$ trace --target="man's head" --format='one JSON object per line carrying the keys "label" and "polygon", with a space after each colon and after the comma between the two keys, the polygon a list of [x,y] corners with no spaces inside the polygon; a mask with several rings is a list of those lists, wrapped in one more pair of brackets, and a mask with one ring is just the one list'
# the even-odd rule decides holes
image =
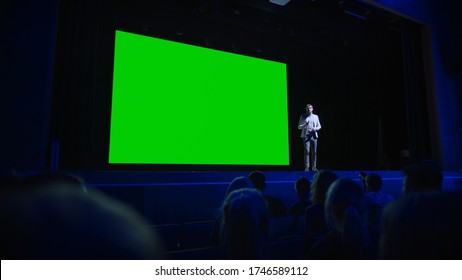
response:
{"label": "man's head", "polygon": [[366,176],[365,179],[366,190],[369,191],[373,192],[374,191],[378,191],[381,189],[382,183],[382,179],[380,175],[376,174],[370,174]]}
{"label": "man's head", "polygon": [[254,171],[250,173],[248,177],[253,184],[256,189],[262,192],[265,189],[266,185],[266,179],[264,174],[260,171]]}
{"label": "man's head", "polygon": [[307,104],[306,107],[306,112],[310,114],[313,112],[313,105],[311,104]]}
{"label": "man's head", "polygon": [[295,183],[295,190],[299,199],[301,200],[303,199],[307,199],[310,191],[310,186],[311,184],[308,178],[301,176],[303,177],[299,177]]}

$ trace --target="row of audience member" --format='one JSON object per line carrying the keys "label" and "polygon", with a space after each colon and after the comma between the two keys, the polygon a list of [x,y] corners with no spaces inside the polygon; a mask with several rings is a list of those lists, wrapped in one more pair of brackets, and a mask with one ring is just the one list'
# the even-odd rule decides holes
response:
{"label": "row of audience member", "polygon": [[94,190],[88,193],[83,182],[80,178],[64,173],[47,172],[29,176],[24,179],[14,176],[6,176],[1,179],[0,223],[2,227],[1,250],[1,259],[48,259],[52,260],[69,259],[75,260],[82,259],[88,260],[99,259],[157,259],[161,257],[162,246],[155,232],[149,230],[147,221],[134,210],[122,203]]}
{"label": "row of audience member", "polygon": [[[397,199],[382,191],[382,178],[377,174],[369,174],[365,178],[363,187],[350,178],[340,178],[331,170],[320,170],[314,177],[311,186],[311,201],[301,197],[297,205],[305,209],[305,258],[310,259],[405,259],[461,258],[462,254],[462,223],[459,214],[462,209],[462,197],[460,193],[442,192],[442,172],[432,163],[425,163],[404,168],[403,196]],[[222,243],[229,253],[229,258],[249,259],[264,258],[263,244],[267,241],[268,222],[271,217],[268,201],[263,206],[264,196],[247,185],[246,188],[235,191],[226,198],[223,206]],[[306,185],[309,180],[300,178],[295,185]]]}
{"label": "row of audience member", "polygon": [[[462,255],[462,222],[459,214],[462,209],[462,193],[441,192],[442,172],[431,162],[404,168],[403,196],[396,199],[382,192],[380,175],[370,174],[365,177],[364,188],[350,178],[340,178],[331,170],[322,170],[316,173],[311,184],[307,178],[299,178],[294,185],[299,201],[286,212],[295,215],[301,212],[305,215],[305,258],[313,259],[460,259]],[[155,233],[150,230],[146,221],[134,210],[96,191],[88,192],[79,178],[65,174],[46,173],[28,177],[25,181],[12,177],[2,180],[0,221],[4,229],[1,241],[3,259],[155,259],[161,257],[162,247]],[[264,194],[265,178],[263,173],[256,171],[245,177],[238,177],[229,184],[221,210],[211,237],[211,245],[223,247],[229,259],[265,259],[270,219],[275,216],[275,198]],[[308,199],[308,187],[311,187],[311,199]]]}
{"label": "row of audience member", "polygon": [[380,259],[429,259],[434,260],[455,259],[462,260],[462,215],[462,193],[451,191],[442,191],[443,174],[434,161],[427,161],[426,162],[409,166],[403,169],[404,176],[403,185],[403,196],[394,201],[383,210],[380,246]]}

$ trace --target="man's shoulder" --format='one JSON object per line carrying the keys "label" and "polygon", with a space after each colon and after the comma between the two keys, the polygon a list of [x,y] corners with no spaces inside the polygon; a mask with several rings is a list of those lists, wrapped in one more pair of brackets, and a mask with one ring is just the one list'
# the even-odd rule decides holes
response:
{"label": "man's shoulder", "polygon": [[317,115],[313,113],[312,112],[309,116],[307,113],[306,117],[312,119],[318,119],[318,115]]}

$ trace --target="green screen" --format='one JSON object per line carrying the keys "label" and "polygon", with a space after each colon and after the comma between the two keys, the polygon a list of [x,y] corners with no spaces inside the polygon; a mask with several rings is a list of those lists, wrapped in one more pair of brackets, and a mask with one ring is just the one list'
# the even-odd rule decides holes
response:
{"label": "green screen", "polygon": [[247,165],[289,165],[289,154],[286,64],[247,56],[230,53],[116,30],[109,151],[109,164],[192,164]]}

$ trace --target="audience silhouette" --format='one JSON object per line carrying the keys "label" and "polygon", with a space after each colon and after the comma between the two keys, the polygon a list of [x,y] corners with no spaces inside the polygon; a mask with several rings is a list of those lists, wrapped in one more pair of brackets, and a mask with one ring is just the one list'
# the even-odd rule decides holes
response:
{"label": "audience silhouette", "polygon": [[154,232],[148,229],[148,224],[139,214],[127,206],[96,191],[88,195],[83,192],[80,183],[75,182],[75,177],[54,173],[48,173],[31,176],[25,179],[23,184],[16,185],[17,190],[2,198],[0,217],[2,228],[1,251],[2,259],[68,259],[72,260],[81,259],[158,259],[161,255],[161,246]]}
{"label": "audience silhouette", "polygon": [[309,179],[303,176],[299,178],[298,178],[294,185],[298,200],[298,201],[290,206],[288,210],[287,214],[291,216],[297,216],[304,215],[307,207],[311,205],[311,201],[309,197],[310,191],[310,183]]}
{"label": "audience silhouette", "polygon": [[425,161],[425,162],[414,164],[403,168],[404,177],[403,184],[403,193],[407,194],[415,192],[427,191],[440,190],[442,189],[443,175],[441,170],[435,161]]}
{"label": "audience silhouette", "polygon": [[286,216],[286,212],[287,212],[286,208],[284,204],[280,199],[270,195],[264,193],[266,186],[266,178],[264,174],[260,171],[254,171],[249,174],[248,178],[252,181],[255,188],[262,193],[268,209],[269,217],[277,217]]}
{"label": "audience silhouette", "polygon": [[330,230],[321,240],[312,247],[307,256],[310,259],[370,259],[372,256],[372,250],[368,231],[361,215],[365,208],[362,187],[350,178],[342,178],[335,181],[329,188],[325,203],[325,207],[326,221]]}
{"label": "audience silhouette", "polygon": [[[232,180],[228,186],[225,195],[225,200],[233,191],[245,188],[252,189],[254,188],[252,181],[248,178],[243,176],[239,176]],[[215,223],[210,234],[209,241],[209,246],[220,246],[221,242],[221,235],[223,223],[223,216],[221,211],[216,219]]]}
{"label": "audience silhouette", "polygon": [[306,255],[313,245],[323,237],[328,231],[328,229],[325,218],[325,204],[326,194],[330,185],[338,179],[338,176],[332,171],[325,169],[326,170],[321,170],[315,174],[311,186],[312,198],[311,196],[312,205],[307,208],[305,212],[305,240],[304,253]]}
{"label": "audience silhouette", "polygon": [[[364,188],[349,178],[340,178],[331,170],[320,170],[314,176],[309,197],[310,180],[303,176],[297,179],[294,185],[298,200],[290,206],[287,212],[281,200],[265,194],[266,178],[262,171],[253,171],[246,177],[236,177],[227,187],[224,200],[210,237],[210,245],[225,251],[229,259],[266,259],[269,255],[269,225],[271,217],[304,215],[305,259],[462,259],[462,219],[458,216],[462,209],[462,193],[442,192],[443,173],[433,161],[427,161],[403,168],[403,196],[398,199],[382,191],[382,177],[377,174],[362,174],[361,178]],[[2,224],[1,259],[157,259],[162,257],[163,247],[156,234],[136,211],[96,190],[89,191],[80,177],[64,172],[42,172],[22,178],[14,174],[1,177],[0,220]]]}
{"label": "audience silhouette", "polygon": [[394,200],[394,197],[382,191],[382,177],[377,174],[368,174],[365,178],[365,191],[364,197],[366,205],[366,212],[365,219],[370,235],[371,240],[373,247],[374,255],[377,256],[378,252],[378,247],[379,237],[381,230],[381,220],[382,212],[385,206]]}
{"label": "audience silhouette", "polygon": [[21,189],[25,191],[30,191],[41,190],[45,188],[73,188],[82,192],[83,193],[87,193],[87,189],[85,185],[84,179],[70,173],[64,172],[52,172],[48,171],[46,172],[42,172],[28,176],[23,180],[22,184]]}
{"label": "audience silhouette", "polygon": [[421,192],[403,196],[390,204],[384,209],[383,216],[383,227],[380,245],[380,258],[385,259],[411,260],[412,259],[440,260],[449,259],[462,259],[462,219],[460,215],[462,212],[462,193],[458,192],[430,192]]}
{"label": "audience silhouette", "polygon": [[389,194],[383,192],[381,188],[382,188],[382,179],[380,175],[376,174],[370,174],[365,177],[366,187],[366,191],[364,197],[368,211],[366,221],[369,226],[378,227],[380,224],[380,219],[381,211],[386,205],[394,200],[394,197]]}
{"label": "audience silhouette", "polygon": [[222,229],[223,243],[228,255],[229,259],[266,259],[265,251],[268,231],[268,212],[263,197],[260,192],[254,189],[241,189],[232,192],[226,199],[222,206],[223,216],[223,227]]}

